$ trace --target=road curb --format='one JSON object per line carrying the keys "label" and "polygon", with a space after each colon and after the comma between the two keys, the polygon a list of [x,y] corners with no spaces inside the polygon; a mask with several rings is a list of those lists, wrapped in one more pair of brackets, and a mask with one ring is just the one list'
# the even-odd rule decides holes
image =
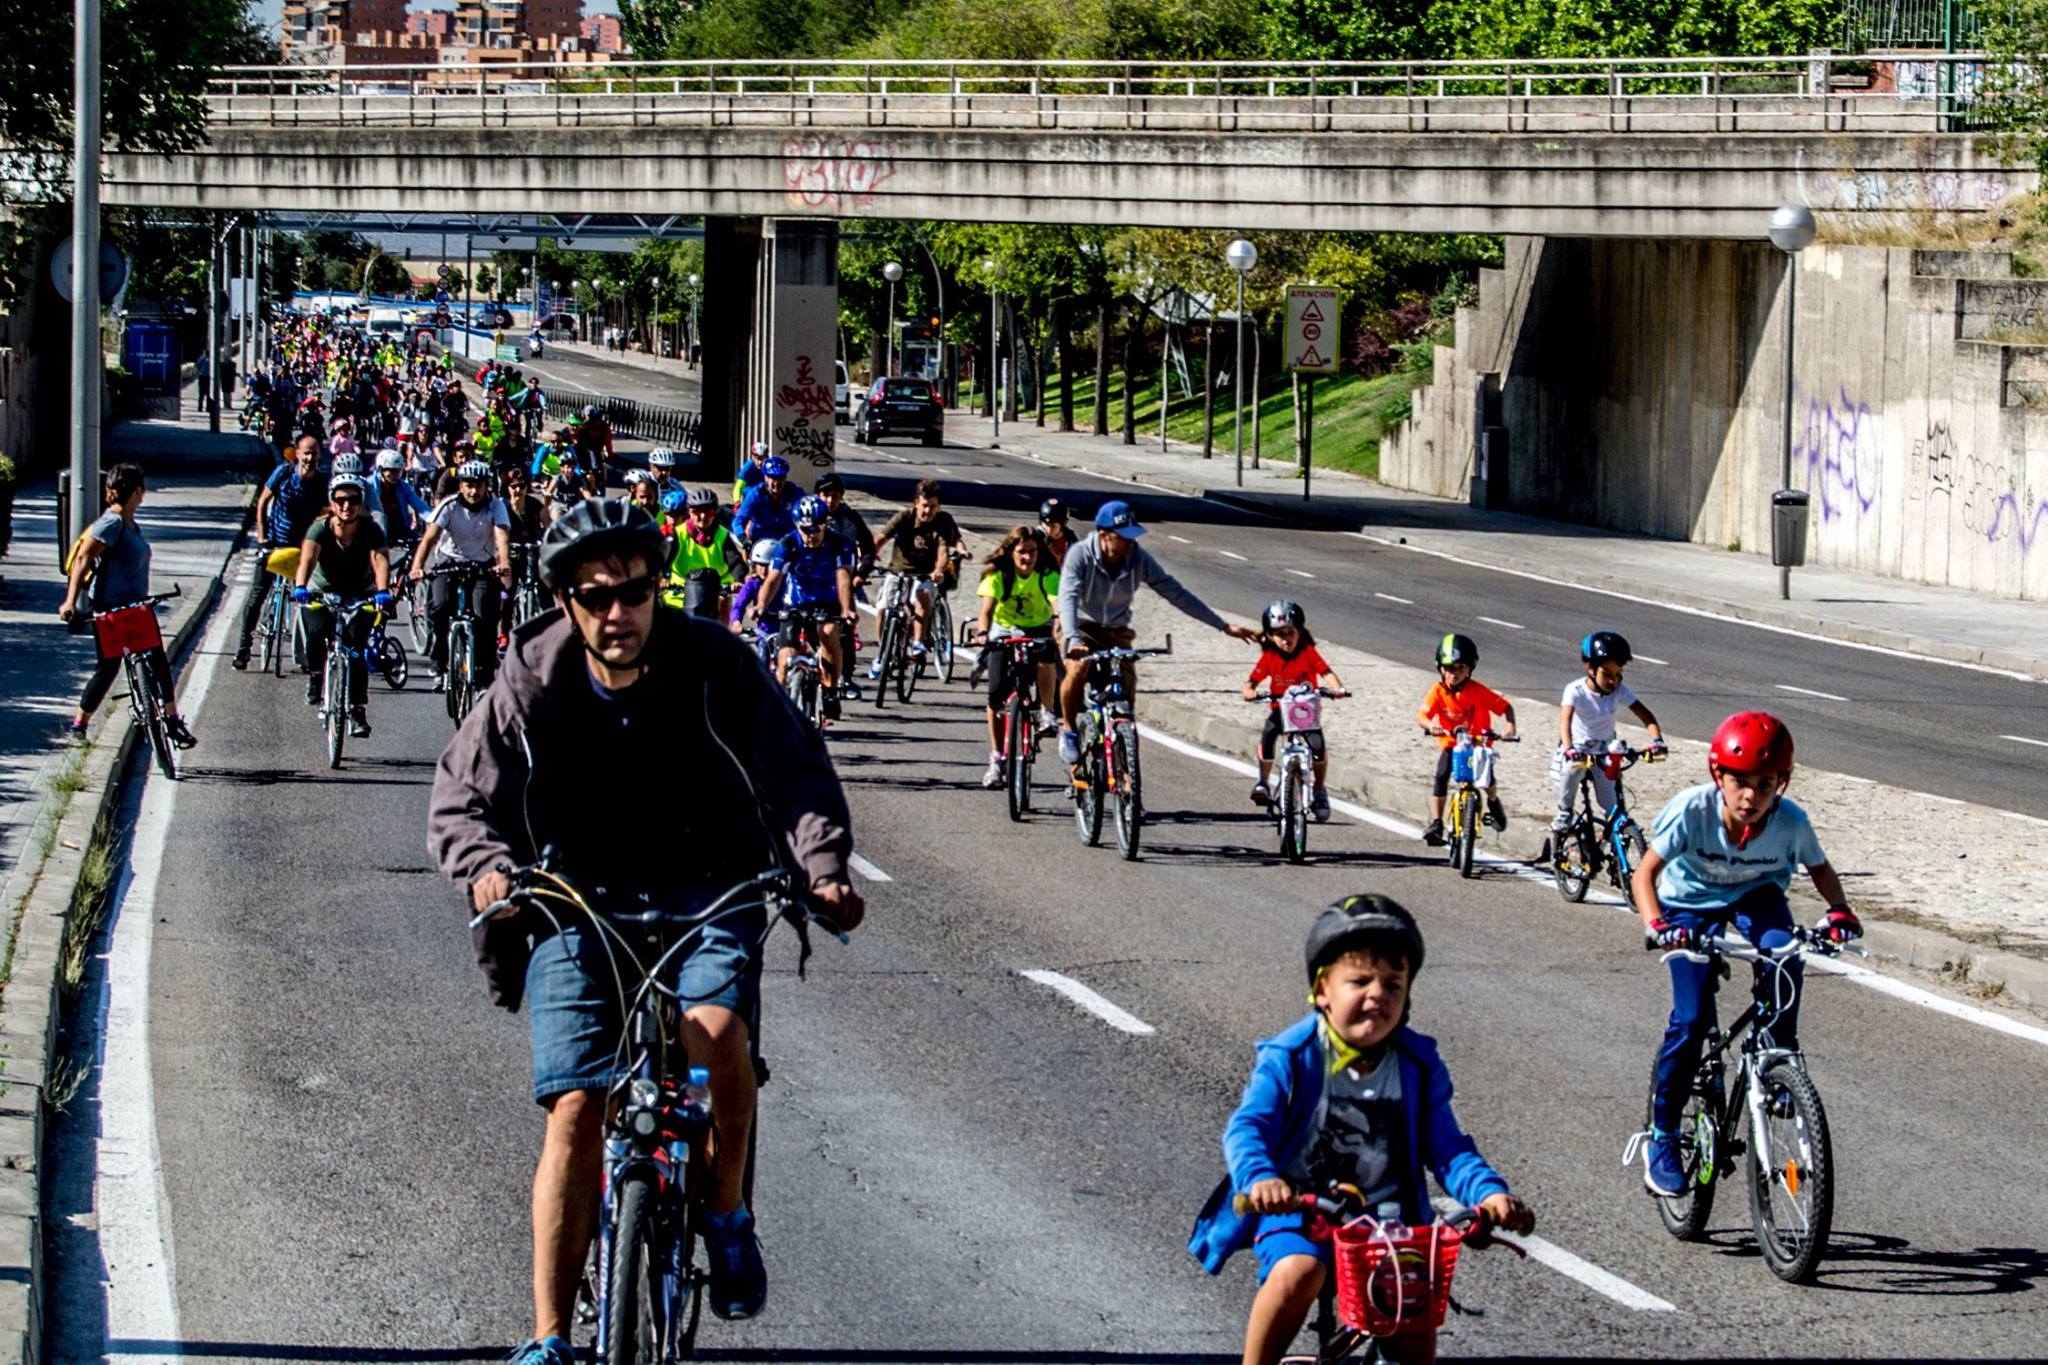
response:
{"label": "road curb", "polygon": [[[1894,963],[1941,978],[1948,986],[1995,998],[2007,998],[2037,1011],[2048,1011],[2048,961],[1977,945],[1941,932],[1914,925],[1866,920],[1864,945],[1873,960]],[[1331,758],[1327,781],[1332,792],[1384,813],[1423,825],[1429,819],[1425,780],[1420,770],[1397,774],[1340,756]],[[1140,691],[1137,707],[1142,720],[1175,738],[1250,762],[1255,728],[1203,712],[1161,695]],[[1534,865],[1539,864],[1548,832],[1543,820],[1517,811],[1506,835],[1489,831],[1480,851]]]}
{"label": "road curb", "polygon": [[[2033,678],[2048,678],[2048,655],[1931,640],[1907,632],[1830,620],[1822,616],[1740,602],[1586,572],[1574,572],[1573,586],[1859,645],[1888,649],[1946,662],[1968,664],[2023,674]],[[1138,477],[1041,450],[1019,448],[1006,451],[1047,464],[1141,487],[1152,487],[1293,523],[1300,527],[1356,534],[1423,552],[1446,554],[1494,569],[1558,580],[1554,567],[1494,551],[1461,545],[1454,549],[1429,544],[1427,535],[1373,532],[1342,518],[1274,496],[1215,489],[1170,477]]]}
{"label": "road curb", "polygon": [[[67,926],[96,828],[118,810],[139,734],[124,707],[117,722],[103,709],[82,770],[83,783],[57,824],[52,851],[37,872],[23,904],[9,980],[0,999],[0,1161],[0,1365],[37,1365],[41,1357],[44,1317],[40,1171],[47,1116],[44,1094],[54,1059],[62,1010],[59,970]],[[172,609],[164,636],[174,672],[198,635],[197,627],[223,592],[226,568],[242,538],[238,531],[202,593],[180,597]],[[256,497],[253,487],[244,508],[244,523]],[[119,724],[120,737],[108,743],[109,728]]]}

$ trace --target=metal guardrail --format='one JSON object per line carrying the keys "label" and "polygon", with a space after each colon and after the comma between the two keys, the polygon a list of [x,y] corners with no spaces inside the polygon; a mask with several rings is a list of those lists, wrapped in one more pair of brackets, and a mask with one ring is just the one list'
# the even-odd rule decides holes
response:
{"label": "metal guardrail", "polygon": [[1976,53],[1850,57],[1816,52],[1805,56],[1466,60],[1439,62],[1125,62],[649,61],[224,67],[208,86],[209,119],[221,126],[505,127],[634,125],[1088,130],[1388,132],[1403,131],[1934,131],[1972,104],[1988,59]]}
{"label": "metal guardrail", "polygon": [[542,385],[550,416],[547,426],[552,429],[570,413],[595,403],[610,424],[615,435],[647,440],[671,447],[681,453],[701,453],[701,417],[698,412],[657,404]]}

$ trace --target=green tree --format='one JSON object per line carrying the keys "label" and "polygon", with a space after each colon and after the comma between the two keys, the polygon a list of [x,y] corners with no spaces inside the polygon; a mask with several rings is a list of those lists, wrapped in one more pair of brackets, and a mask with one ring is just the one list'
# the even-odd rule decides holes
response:
{"label": "green tree", "polygon": [[410,274],[398,260],[380,250],[358,265],[355,284],[358,289],[374,295],[391,296],[405,295],[411,292]]}
{"label": "green tree", "polygon": [[2048,0],[2006,0],[2005,6],[1988,16],[1982,32],[1982,46],[1994,58],[1985,66],[1981,106],[1993,130],[1996,148],[2008,165],[2028,161],[2042,174],[2048,174],[2048,71],[2039,54],[2048,51]]}

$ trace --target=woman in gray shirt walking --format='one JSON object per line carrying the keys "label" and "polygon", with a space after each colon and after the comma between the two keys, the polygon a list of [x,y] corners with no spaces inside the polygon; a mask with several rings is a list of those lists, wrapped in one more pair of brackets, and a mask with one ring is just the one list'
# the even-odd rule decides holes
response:
{"label": "woman in gray shirt walking", "polygon": [[[121,463],[108,470],[105,477],[106,511],[89,529],[72,563],[66,595],[58,615],[68,624],[81,616],[89,620],[93,612],[137,602],[149,595],[151,549],[134,516],[145,496],[143,470],[134,463]],[[143,665],[150,669],[167,703],[166,729],[173,743],[183,750],[195,747],[196,738],[176,710],[174,682],[164,648],[160,645],[143,653]],[[92,714],[104,700],[124,664],[121,656],[100,659],[81,696],[76,713],[65,729],[68,735],[83,738]],[[89,592],[85,587],[88,574],[93,575]]]}

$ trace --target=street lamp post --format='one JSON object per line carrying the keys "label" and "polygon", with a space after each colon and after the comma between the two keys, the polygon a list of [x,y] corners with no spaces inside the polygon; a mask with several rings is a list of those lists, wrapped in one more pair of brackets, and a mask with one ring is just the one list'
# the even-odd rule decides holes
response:
{"label": "street lamp post", "polygon": [[[1787,283],[1784,340],[1783,388],[1783,412],[1780,490],[1791,490],[1792,470],[1794,352],[1798,268],[1796,256],[1816,238],[1816,224],[1811,210],[1799,205],[1785,205],[1773,212],[1768,231],[1771,242],[1785,253]],[[1786,554],[1780,568],[1779,584],[1781,600],[1790,600],[1790,555]],[[1775,518],[1777,514],[1774,506],[1771,515]]]}
{"label": "street lamp post", "polygon": [[885,376],[895,374],[897,370],[896,358],[895,295],[896,284],[903,278],[904,271],[900,263],[892,260],[884,264],[882,273],[889,286],[885,338]]}
{"label": "street lamp post", "polygon": [[1258,252],[1250,241],[1240,238],[1228,243],[1225,254],[1227,263],[1237,276],[1236,337],[1236,357],[1233,370],[1236,485],[1242,486],[1243,461],[1244,347],[1243,324],[1245,277],[1256,266]]}
{"label": "street lamp post", "polygon": [[652,328],[651,349],[657,359],[661,358],[663,351],[662,341],[661,300],[662,292],[666,282],[664,276],[657,276],[655,280],[654,300],[655,304]]}
{"label": "street lamp post", "polygon": [[102,367],[99,327],[100,289],[100,222],[99,218],[101,133],[100,0],[75,0],[72,291],[71,523],[67,528],[67,544],[85,531],[103,510],[100,494],[100,394]]}
{"label": "street lamp post", "polygon": [[999,381],[998,338],[999,334],[1000,298],[998,290],[1001,273],[997,263],[991,258],[983,261],[983,270],[988,278],[990,291],[990,331],[988,372],[986,386],[991,413],[992,425],[991,448],[999,448],[1002,399]]}
{"label": "street lamp post", "polygon": [[702,279],[699,274],[693,273],[689,276],[690,300],[690,322],[687,343],[688,351],[684,358],[686,365],[694,367],[698,340],[698,299]]}

